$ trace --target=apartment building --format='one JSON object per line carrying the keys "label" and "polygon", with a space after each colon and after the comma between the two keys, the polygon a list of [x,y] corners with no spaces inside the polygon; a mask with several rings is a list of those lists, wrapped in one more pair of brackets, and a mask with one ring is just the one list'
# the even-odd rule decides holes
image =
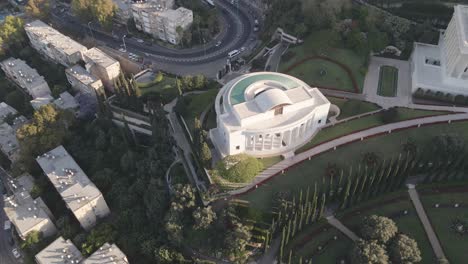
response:
{"label": "apartment building", "polygon": [[98,219],[107,216],[110,212],[102,194],[68,153],[62,145],[38,157],[36,160],[53,185],[60,194],[68,207],[72,212],[85,230],[90,230],[96,223]]}
{"label": "apartment building", "polygon": [[29,66],[26,62],[20,59],[10,58],[0,62],[0,66],[4,72],[8,79],[9,79],[17,85],[26,93],[30,95],[33,99],[43,97],[50,95],[51,92],[49,87],[43,76],[39,75],[37,71]]}
{"label": "apartment building", "polygon": [[108,55],[99,49],[95,47],[91,49],[84,53],[84,59],[86,70],[96,77],[100,79],[104,85],[109,88],[113,87],[113,83],[115,79],[119,76],[121,71],[119,62]]}
{"label": "apartment building", "polygon": [[8,184],[13,192],[13,194],[5,199],[4,204],[4,212],[15,228],[20,238],[24,240],[31,231],[40,231],[44,237],[52,236],[58,232],[55,226],[51,221],[52,215],[49,209],[40,197],[35,199],[34,199],[29,195],[33,185],[33,178],[29,175],[24,175],[16,179],[9,179]]}
{"label": "apartment building", "polygon": [[82,66],[76,65],[67,69],[65,73],[68,81],[73,88],[75,92],[92,95],[94,97],[103,87],[102,81],[92,75],[86,70]]}
{"label": "apartment building", "polygon": [[35,256],[36,263],[41,264],[78,264],[84,259],[81,253],[75,245],[68,239],[66,240],[61,236],[41,251]]}
{"label": "apartment building", "polygon": [[56,107],[63,110],[69,110],[75,112],[75,113],[79,111],[79,105],[77,101],[69,92],[65,91],[66,92],[61,93],[57,99],[53,102]]}
{"label": "apartment building", "polygon": [[105,264],[109,263],[116,264],[128,264],[129,262],[125,254],[114,244],[105,243],[104,245],[103,245],[95,252],[85,260],[81,263],[84,264]]}
{"label": "apartment building", "polygon": [[66,67],[74,65],[82,59],[82,55],[87,49],[86,47],[59,32],[45,23],[39,20],[36,20],[25,25],[25,30],[31,43],[31,46],[40,53],[54,62],[61,64]]}
{"label": "apartment building", "polygon": [[179,27],[183,31],[187,30],[193,22],[193,12],[187,8],[180,7],[175,10],[173,8],[174,4],[173,0],[167,1],[152,1],[144,3],[132,4],[132,13],[137,29],[153,36],[154,37],[173,44],[179,44],[181,37],[177,30]]}
{"label": "apartment building", "polygon": [[16,161],[19,156],[19,144],[16,137],[16,130],[28,121],[24,116],[19,116],[17,111],[15,109],[3,102],[1,102],[0,105],[0,150],[3,154],[7,156],[10,161]]}

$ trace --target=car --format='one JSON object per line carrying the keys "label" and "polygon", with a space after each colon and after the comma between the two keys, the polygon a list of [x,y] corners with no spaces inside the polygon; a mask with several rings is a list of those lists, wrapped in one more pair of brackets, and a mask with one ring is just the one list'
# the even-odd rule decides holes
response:
{"label": "car", "polygon": [[244,52],[246,49],[246,47],[241,47],[240,50],[240,52]]}
{"label": "car", "polygon": [[20,252],[19,252],[18,248],[13,248],[12,251],[13,254],[16,259],[19,259],[21,256]]}
{"label": "car", "polygon": [[140,43],[144,43],[144,40],[140,39],[136,39],[137,42]]}
{"label": "car", "polygon": [[258,26],[255,26],[253,30],[255,31],[253,32],[258,32],[259,28]]}
{"label": "car", "polygon": [[124,48],[120,48],[119,51],[125,53],[126,51]]}
{"label": "car", "polygon": [[216,42],[215,46],[217,47],[221,45],[221,43],[223,42],[219,41],[217,42]]}
{"label": "car", "polygon": [[4,223],[4,230],[8,230],[11,229],[11,222],[8,220],[7,219]]}

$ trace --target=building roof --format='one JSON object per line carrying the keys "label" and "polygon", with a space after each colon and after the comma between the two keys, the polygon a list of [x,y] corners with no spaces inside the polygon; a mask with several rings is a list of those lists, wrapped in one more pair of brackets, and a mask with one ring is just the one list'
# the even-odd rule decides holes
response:
{"label": "building roof", "polygon": [[15,109],[4,102],[0,102],[0,123],[4,122],[5,118],[9,116],[10,115],[14,115],[15,117],[10,125],[16,130],[17,129],[25,123],[27,122],[27,121],[26,117],[19,115],[17,111]]}
{"label": "building roof", "polygon": [[87,63],[94,63],[102,67],[106,68],[114,64],[118,63],[118,61],[114,59],[99,49],[95,47],[91,49],[89,49],[84,55],[86,64]]}
{"label": "building roof", "polygon": [[32,34],[38,37],[43,44],[47,45],[51,45],[60,50],[64,52],[65,54],[70,55],[74,54],[78,52],[84,52],[88,49],[79,43],[73,40],[69,37],[61,33],[40,20],[36,20],[26,24],[25,29],[28,33]]}
{"label": "building roof", "polygon": [[37,110],[41,107],[45,105],[50,104],[53,100],[54,99],[50,94],[42,97],[38,97],[30,101],[30,103],[35,110]]}
{"label": "building roof", "polygon": [[468,48],[468,6],[466,5],[456,5],[454,8],[454,16],[456,19],[457,27],[459,30],[458,35],[459,33],[460,39],[460,40],[465,51],[464,53],[466,53]]}
{"label": "building roof", "polygon": [[82,84],[97,90],[98,89],[102,87],[103,87],[102,81],[91,74],[85,69],[79,65],[74,65],[73,67],[66,69],[66,73],[72,76],[78,81],[82,83]]}
{"label": "building roof", "polygon": [[115,264],[128,264],[129,262],[125,254],[114,244],[110,245],[109,243],[106,243],[102,246],[95,252],[85,260],[81,263],[84,264],[106,264],[110,263]]}
{"label": "building roof", "polygon": [[36,160],[49,179],[60,194],[70,210],[74,212],[103,194],[101,193],[69,154],[62,145],[56,148],[36,158]]}
{"label": "building roof", "polygon": [[16,137],[16,130],[6,123],[1,123],[0,126],[0,147],[3,153],[4,153],[10,157],[12,155],[18,150],[19,146],[19,144]]}
{"label": "building roof", "polygon": [[66,110],[67,109],[75,109],[79,107],[79,105],[75,98],[68,92],[66,91],[59,95],[59,98],[54,101],[54,103],[58,108]]}
{"label": "building roof", "polygon": [[75,264],[79,263],[84,259],[81,253],[76,247],[70,240],[66,240],[62,237],[60,237],[57,239],[36,255],[35,257],[38,262],[42,264]]}
{"label": "building roof", "polygon": [[[26,62],[20,59],[13,58],[9,58],[1,62],[2,67],[9,72],[18,84],[30,94],[33,98],[45,96],[51,92],[43,76],[39,75],[37,71],[29,66]],[[42,86],[43,88],[39,90],[34,89]]]}
{"label": "building roof", "polygon": [[182,20],[187,16],[191,16],[193,15],[192,11],[188,9],[183,7],[180,7],[175,10],[171,9],[167,10],[164,12],[160,13],[160,16],[164,17],[169,20],[173,22],[177,22]]}
{"label": "building roof", "polygon": [[270,110],[278,106],[285,105],[289,105],[293,103],[291,101],[285,92],[277,88],[273,88],[271,89],[267,89],[260,93],[255,96],[255,101],[257,105],[260,109],[260,111],[265,112]]}

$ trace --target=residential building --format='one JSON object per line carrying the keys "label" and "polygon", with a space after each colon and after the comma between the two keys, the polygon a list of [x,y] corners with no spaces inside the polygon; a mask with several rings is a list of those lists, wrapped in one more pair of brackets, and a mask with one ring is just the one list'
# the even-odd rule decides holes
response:
{"label": "residential building", "polygon": [[308,142],[326,123],[330,107],[330,103],[317,88],[312,88],[302,81],[294,77],[283,74],[270,72],[261,72],[243,75],[234,79],[226,84],[217,95],[215,102],[215,109],[217,117],[217,127],[210,130],[210,137],[214,145],[222,156],[244,153],[258,157],[262,157],[282,155],[287,155]]}
{"label": "residential building", "polygon": [[96,223],[98,219],[107,216],[110,212],[102,194],[68,153],[62,145],[38,157],[36,160],[53,185],[60,194],[68,207],[72,212],[85,230],[90,230]]}
{"label": "residential building", "polygon": [[35,259],[38,264],[78,264],[84,259],[81,253],[78,249],[69,239],[66,240],[61,236],[41,251],[35,256]]}
{"label": "residential building", "polygon": [[69,110],[75,112],[75,113],[79,111],[79,105],[77,101],[69,92],[65,91],[66,92],[61,93],[57,99],[53,102],[56,107],[63,110]]}
{"label": "residential building", "polygon": [[29,66],[26,62],[20,59],[10,58],[0,62],[0,66],[5,73],[8,78],[17,85],[26,93],[30,95],[33,99],[50,95],[51,91],[47,83],[43,77],[39,75],[37,71]]}
{"label": "residential building", "polygon": [[[0,149],[3,154],[7,156],[9,160],[14,161],[19,157],[19,144],[16,137],[16,130],[28,121],[24,116],[20,116],[16,110],[10,106],[3,102],[1,102],[0,105]],[[9,116],[11,118],[8,120]]]}
{"label": "residential building", "polygon": [[66,76],[68,81],[77,93],[88,94],[92,95],[94,97],[96,94],[96,92],[99,92],[103,86],[102,81],[92,75],[82,67],[79,65],[74,65],[74,66],[66,70]]}
{"label": "residential building", "polygon": [[114,244],[113,244],[106,243],[102,246],[95,252],[85,260],[81,263],[84,264],[105,264],[109,263],[116,264],[128,264],[129,262],[125,254]]}
{"label": "residential building", "polygon": [[100,79],[104,85],[109,88],[113,87],[113,83],[115,79],[119,76],[121,71],[119,62],[108,55],[99,49],[97,48],[93,48],[84,53],[84,58],[86,70],[96,77]]}
{"label": "residential building", "polygon": [[83,53],[87,51],[86,47],[59,32],[45,23],[39,20],[36,20],[25,25],[25,30],[29,38],[32,47],[40,53],[56,63],[62,64],[63,66],[68,67],[74,65],[81,60]]}
{"label": "residential building", "polygon": [[468,6],[462,5],[456,5],[454,8],[454,14],[446,30],[440,37],[438,45],[434,45],[422,43],[415,43],[413,53],[410,60],[412,72],[412,90],[414,92],[420,88],[426,91],[442,92],[443,94],[460,95],[468,95]]}
{"label": "residential building", "polygon": [[155,37],[173,44],[179,44],[181,37],[177,31],[178,27],[183,31],[187,30],[193,22],[193,14],[191,10],[181,7],[180,7],[175,10],[173,9],[174,1],[161,1],[132,4],[132,13],[137,29],[142,31]]}
{"label": "residential building", "polygon": [[42,97],[38,97],[30,101],[30,103],[34,110],[38,110],[41,107],[51,103],[55,100],[54,99],[50,94]]}
{"label": "residential building", "polygon": [[41,198],[34,199],[29,195],[33,185],[33,178],[29,175],[24,175],[16,179],[11,179],[8,183],[14,194],[5,199],[4,208],[5,214],[14,226],[20,238],[24,240],[30,232],[35,231],[41,232],[44,237],[52,236],[58,232],[51,220],[52,216],[50,211]]}

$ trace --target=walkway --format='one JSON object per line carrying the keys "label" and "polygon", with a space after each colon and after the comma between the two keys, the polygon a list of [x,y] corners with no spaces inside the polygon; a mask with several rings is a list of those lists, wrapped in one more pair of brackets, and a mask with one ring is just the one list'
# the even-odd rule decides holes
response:
{"label": "walkway", "polygon": [[349,238],[354,241],[356,241],[360,239],[356,234],[344,225],[343,226],[342,222],[337,219],[333,216],[327,216],[326,219],[328,223],[339,230]]}
{"label": "walkway", "polygon": [[257,187],[276,175],[283,173],[292,166],[325,152],[350,143],[370,137],[387,133],[391,133],[392,131],[425,125],[462,120],[468,120],[468,113],[463,113],[459,114],[443,115],[438,116],[428,117],[404,121],[380,126],[360,131],[334,139],[316,146],[289,159],[286,159],[268,168],[255,177],[252,183],[243,188],[229,192],[230,195],[241,195]]}
{"label": "walkway", "polygon": [[417,212],[419,218],[422,223],[431,245],[435,254],[438,259],[446,258],[437,236],[431,225],[429,218],[427,216],[418,194],[413,184],[408,184],[408,191],[412,202]]}
{"label": "walkway", "polygon": [[278,45],[274,47],[274,51],[270,54],[265,66],[265,71],[268,71],[277,72],[280,62],[282,56],[286,51],[288,49],[289,45],[288,43],[279,43]]}

